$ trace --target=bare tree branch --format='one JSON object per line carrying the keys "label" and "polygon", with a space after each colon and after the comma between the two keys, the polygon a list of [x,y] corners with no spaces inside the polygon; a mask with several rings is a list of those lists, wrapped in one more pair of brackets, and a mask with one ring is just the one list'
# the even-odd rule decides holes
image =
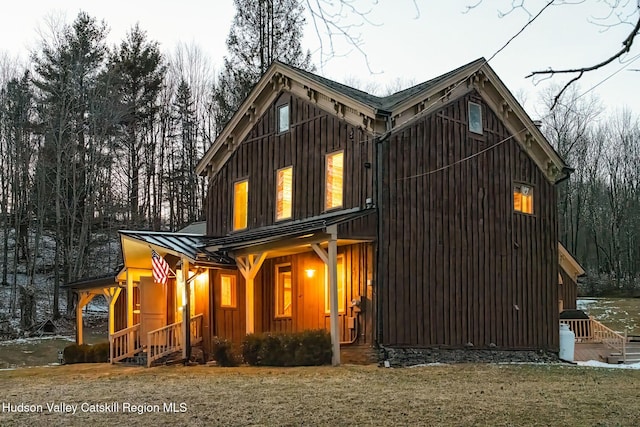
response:
{"label": "bare tree branch", "polygon": [[594,65],[577,68],[559,69],[552,69],[536,71],[531,72],[526,78],[530,78],[535,76],[544,75],[551,76],[557,74],[578,74],[567,82],[556,96],[552,107],[552,110],[566,89],[577,81],[587,72],[593,71],[604,67],[629,52],[634,41],[640,30],[640,15],[634,27],[622,44],[622,48],[608,58]]}

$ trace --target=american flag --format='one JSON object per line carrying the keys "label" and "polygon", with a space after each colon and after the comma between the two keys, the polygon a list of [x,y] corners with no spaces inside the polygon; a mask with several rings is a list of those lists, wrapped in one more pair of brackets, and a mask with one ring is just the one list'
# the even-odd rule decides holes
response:
{"label": "american flag", "polygon": [[161,284],[166,284],[170,270],[169,265],[164,258],[159,255],[156,251],[152,249],[152,265],[154,281]]}

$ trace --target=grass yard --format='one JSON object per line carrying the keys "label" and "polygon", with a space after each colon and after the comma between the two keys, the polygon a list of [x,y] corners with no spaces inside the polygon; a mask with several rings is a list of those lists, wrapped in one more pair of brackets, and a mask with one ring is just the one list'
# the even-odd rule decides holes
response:
{"label": "grass yard", "polygon": [[[332,426],[353,425],[501,425],[626,426],[639,425],[638,398],[640,392],[640,370],[590,368],[562,365],[444,365],[397,369],[387,369],[374,366],[357,366],[297,368],[223,368],[206,366],[145,368],[85,364],[43,368],[30,368],[0,371],[0,403],[42,405],[42,413],[31,414],[0,411],[0,426],[113,425],[322,425]],[[79,406],[76,414],[49,413],[47,402],[75,405],[90,405],[118,402],[118,411],[113,413],[84,413]],[[138,413],[124,411],[125,403],[140,405],[158,405],[160,412]],[[176,410],[185,409],[184,413],[164,412],[164,405],[174,401]]]}
{"label": "grass yard", "polygon": [[640,335],[640,298],[600,298],[580,297],[578,300],[578,308],[593,316],[608,327],[614,330],[622,333],[626,329],[629,334]]}

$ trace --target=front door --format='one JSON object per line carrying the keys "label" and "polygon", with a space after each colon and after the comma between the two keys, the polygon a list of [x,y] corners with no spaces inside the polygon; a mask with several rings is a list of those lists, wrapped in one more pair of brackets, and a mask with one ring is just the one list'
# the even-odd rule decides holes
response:
{"label": "front door", "polygon": [[166,289],[165,285],[155,283],[152,277],[141,277],[139,285],[140,293],[140,323],[141,343],[143,346],[147,344],[147,334],[151,331],[166,326]]}

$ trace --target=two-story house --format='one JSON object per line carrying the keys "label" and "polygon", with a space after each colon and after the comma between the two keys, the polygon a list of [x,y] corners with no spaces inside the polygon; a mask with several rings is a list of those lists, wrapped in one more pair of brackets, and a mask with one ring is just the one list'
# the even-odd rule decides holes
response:
{"label": "two-story house", "polygon": [[[378,97],[278,62],[271,65],[197,166],[197,173],[208,178],[206,232],[199,234],[122,232],[125,268],[118,279],[128,292],[121,303],[120,325],[129,329],[146,320],[142,335],[167,325],[191,325],[191,338],[208,343],[214,335],[239,342],[246,333],[324,328],[331,331],[335,363],[340,363],[340,348],[359,346],[462,348],[468,346],[514,350],[558,350],[558,262],[556,184],[568,176],[569,169],[485,60],[478,59],[453,71],[387,97]],[[176,273],[163,286],[152,282],[151,248],[165,258]],[[165,333],[159,343],[171,341]]]}

